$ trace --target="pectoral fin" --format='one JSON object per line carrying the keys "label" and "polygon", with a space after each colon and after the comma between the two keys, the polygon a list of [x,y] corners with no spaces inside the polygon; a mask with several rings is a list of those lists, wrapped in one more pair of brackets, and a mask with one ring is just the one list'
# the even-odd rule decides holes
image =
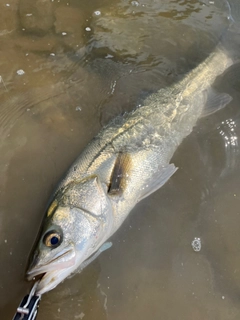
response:
{"label": "pectoral fin", "polygon": [[112,172],[108,193],[111,195],[120,195],[123,191],[126,186],[127,181],[131,168],[131,158],[130,154],[126,153],[119,153],[116,159],[116,161]]}
{"label": "pectoral fin", "polygon": [[81,271],[85,268],[93,261],[103,252],[108,249],[112,246],[112,242],[105,242],[91,257],[86,260],[81,264],[79,272],[80,271]]}
{"label": "pectoral fin", "polygon": [[232,98],[229,94],[225,93],[219,93],[212,89],[208,89],[210,90],[206,90],[206,102],[202,115],[202,117],[204,117],[214,113],[215,112],[222,109],[223,108],[229,103],[231,102]]}
{"label": "pectoral fin", "polygon": [[165,184],[169,179],[176,171],[179,168],[176,168],[174,164],[170,164],[164,167],[160,167],[157,172],[154,173],[154,176],[149,179],[149,181],[147,181],[145,186],[140,190],[138,202],[140,201],[154,192]]}
{"label": "pectoral fin", "polygon": [[85,268],[93,261],[103,252],[108,249],[112,246],[112,242],[105,242],[93,255],[82,263],[68,278],[68,279],[72,278],[75,274],[82,272],[83,269]]}

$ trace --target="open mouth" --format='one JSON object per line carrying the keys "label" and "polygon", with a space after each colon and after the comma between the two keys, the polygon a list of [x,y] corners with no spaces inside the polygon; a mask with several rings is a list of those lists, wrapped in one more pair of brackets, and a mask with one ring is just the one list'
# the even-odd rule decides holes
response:
{"label": "open mouth", "polygon": [[36,289],[36,294],[40,294],[40,295],[49,291],[53,289],[60,283],[71,273],[73,268],[69,267],[64,269],[51,271],[44,274],[44,275],[38,284],[37,288]]}
{"label": "open mouth", "polygon": [[36,265],[29,269],[27,273],[27,279],[30,280],[34,279],[36,277],[41,279],[37,287],[36,294],[42,294],[52,289],[58,285],[61,282],[71,273],[74,268],[75,264],[75,251],[71,249],[68,249],[64,252],[59,253],[45,265]]}

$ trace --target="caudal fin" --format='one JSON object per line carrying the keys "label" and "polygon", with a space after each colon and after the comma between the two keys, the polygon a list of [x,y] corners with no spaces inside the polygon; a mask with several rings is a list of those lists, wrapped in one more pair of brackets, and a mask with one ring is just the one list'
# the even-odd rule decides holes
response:
{"label": "caudal fin", "polygon": [[237,33],[240,33],[240,1],[238,0],[228,0],[227,2],[229,10],[229,11],[230,29],[234,29]]}
{"label": "caudal fin", "polygon": [[220,45],[224,48],[228,55],[233,61],[233,62],[238,61],[240,60],[240,0],[226,0],[227,5],[229,10],[228,19],[229,17],[229,27],[223,34],[220,41]]}

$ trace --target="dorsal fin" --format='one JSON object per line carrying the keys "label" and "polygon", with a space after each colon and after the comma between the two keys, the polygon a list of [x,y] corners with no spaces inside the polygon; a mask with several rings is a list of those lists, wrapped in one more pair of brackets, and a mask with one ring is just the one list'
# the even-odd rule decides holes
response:
{"label": "dorsal fin", "polygon": [[120,152],[117,157],[113,169],[110,181],[110,184],[108,192],[111,195],[117,195],[121,194],[126,186],[127,181],[131,167],[131,158],[130,154],[126,153]]}

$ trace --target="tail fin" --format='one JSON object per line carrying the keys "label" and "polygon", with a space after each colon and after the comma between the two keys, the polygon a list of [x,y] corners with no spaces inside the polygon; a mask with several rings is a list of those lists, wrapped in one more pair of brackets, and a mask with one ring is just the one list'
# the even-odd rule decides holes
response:
{"label": "tail fin", "polygon": [[239,0],[225,0],[227,1],[227,5],[229,9],[229,15],[230,25],[230,29],[233,29],[239,33],[240,31],[240,4]]}
{"label": "tail fin", "polygon": [[223,47],[225,51],[227,51],[228,56],[234,61],[232,62],[239,61],[240,59],[240,0],[226,0],[226,3],[229,10],[229,13],[228,17],[230,24],[229,23],[229,28],[225,31],[221,37],[220,42],[221,47]]}

